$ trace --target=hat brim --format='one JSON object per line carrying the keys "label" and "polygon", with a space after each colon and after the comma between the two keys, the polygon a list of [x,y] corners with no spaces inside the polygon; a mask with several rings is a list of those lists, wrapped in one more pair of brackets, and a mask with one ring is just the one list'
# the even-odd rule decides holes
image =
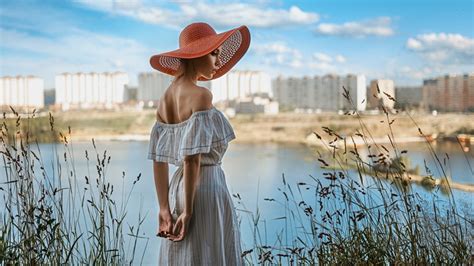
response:
{"label": "hat brim", "polygon": [[241,59],[248,49],[250,44],[250,32],[246,26],[240,26],[240,27],[218,34],[200,39],[182,48],[168,52],[154,55],[150,58],[150,65],[155,69],[164,73],[175,76],[181,62],[181,59],[188,59],[197,58],[209,54],[214,50],[222,46],[220,57],[221,64],[211,79],[207,79],[203,77],[198,78],[203,81],[215,79],[220,77],[226,73]]}

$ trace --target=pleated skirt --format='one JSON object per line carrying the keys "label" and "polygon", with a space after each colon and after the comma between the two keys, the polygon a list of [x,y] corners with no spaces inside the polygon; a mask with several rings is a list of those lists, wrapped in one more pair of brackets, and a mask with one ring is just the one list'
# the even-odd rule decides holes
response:
{"label": "pleated skirt", "polygon": [[[201,165],[201,178],[195,194],[192,219],[191,217],[188,231],[183,240],[179,242],[175,242],[165,239],[161,239],[159,255],[159,265],[174,265],[178,266],[191,265],[225,265],[229,266],[239,265],[243,265],[241,254],[240,232],[237,218],[232,199],[227,187],[224,172],[219,164],[215,165]],[[183,168],[181,165],[173,175],[170,185],[169,196],[170,208],[172,212],[173,219],[176,220],[182,212],[184,207],[184,187]]]}

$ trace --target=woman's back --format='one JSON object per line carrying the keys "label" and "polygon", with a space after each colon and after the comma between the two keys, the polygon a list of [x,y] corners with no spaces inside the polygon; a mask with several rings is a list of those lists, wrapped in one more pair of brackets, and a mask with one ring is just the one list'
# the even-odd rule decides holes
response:
{"label": "woman's back", "polygon": [[179,80],[172,83],[165,92],[163,96],[160,98],[156,112],[156,120],[168,124],[176,124],[185,121],[190,118],[193,112],[197,111],[206,110],[212,108],[212,94],[208,89],[198,86],[190,82],[180,81]]}

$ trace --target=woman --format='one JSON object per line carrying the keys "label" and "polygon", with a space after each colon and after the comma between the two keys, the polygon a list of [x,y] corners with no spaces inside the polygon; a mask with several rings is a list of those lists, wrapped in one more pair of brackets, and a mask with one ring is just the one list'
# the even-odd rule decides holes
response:
{"label": "woman", "polygon": [[[225,74],[241,59],[249,47],[250,35],[248,28],[243,26],[218,34],[207,23],[193,23],[183,29],[179,37],[179,49],[173,51],[152,56],[150,60],[151,67],[176,77],[159,102],[156,114],[156,121],[151,133],[148,158],[153,160],[153,167],[155,183],[160,210],[158,236],[162,237],[159,258],[159,265],[242,265],[241,257],[240,234],[233,203],[226,184],[225,175],[220,165],[228,144],[235,136],[232,128],[225,116],[212,105],[212,92],[195,84],[200,80],[212,80]],[[168,163],[178,166],[168,186]]]}

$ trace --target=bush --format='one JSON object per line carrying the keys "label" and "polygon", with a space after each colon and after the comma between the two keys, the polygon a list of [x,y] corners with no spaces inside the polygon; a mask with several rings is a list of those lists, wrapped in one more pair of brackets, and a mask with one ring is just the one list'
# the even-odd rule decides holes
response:
{"label": "bush", "polygon": [[[369,147],[370,163],[363,160],[352,137],[346,137],[331,128],[323,127],[323,131],[331,139],[352,143],[353,147],[337,147],[334,140],[328,144],[322,141],[328,155],[317,152],[320,156],[318,160],[323,169],[331,169],[316,177],[311,176],[311,182],[301,182],[291,185],[282,176],[282,185],[278,189],[281,193],[281,199],[265,198],[285,214],[277,219],[284,221],[285,225],[277,236],[277,243],[268,243],[262,236],[262,231],[266,232],[266,220],[262,218],[258,206],[255,213],[247,209],[239,194],[234,195],[243,211],[254,227],[252,248],[243,252],[243,256],[248,264],[329,265],[411,265],[442,264],[463,265],[472,264],[473,248],[473,217],[463,215],[451,197],[449,183],[442,164],[427,139],[426,143],[431,154],[444,174],[439,188],[448,192],[448,200],[444,202],[436,200],[427,201],[411,190],[411,184],[407,176],[409,163],[401,155],[408,152],[399,150],[391,129],[394,120],[384,108],[391,144],[389,148],[371,141],[370,130],[357,112],[349,113],[360,121],[361,129],[357,136],[362,138]],[[420,184],[431,187],[437,186],[431,177],[425,177]],[[426,138],[414,120],[413,121],[421,136]],[[347,165],[353,166],[354,170],[345,169]],[[347,89],[344,96],[350,101]],[[323,139],[316,131],[318,139]],[[391,154],[395,154],[393,160]]]}
{"label": "bush", "polygon": [[[5,180],[0,180],[0,192],[3,196],[0,218],[0,265],[75,264],[114,265],[134,263],[137,253],[136,248],[139,230],[144,218],[139,215],[137,224],[125,228],[128,199],[140,175],[134,180],[128,180],[123,171],[122,182],[132,182],[130,191],[122,196],[118,204],[114,192],[114,187],[107,181],[106,174],[111,158],[105,151],[100,155],[93,140],[96,173],[89,173],[82,177],[76,172],[71,149],[71,131],[70,126],[68,133],[58,132],[55,128],[54,118],[49,114],[49,129],[45,131],[34,130],[34,135],[30,130],[32,124],[45,128],[35,119],[35,111],[25,119],[12,109],[17,118],[14,126],[8,126],[5,114],[2,122],[0,141],[2,145],[0,149],[5,171]],[[48,174],[38,142],[44,139],[57,140],[61,142],[53,144],[54,151],[52,164],[53,172]],[[85,151],[87,166],[91,162],[88,152]],[[64,146],[64,153],[60,155],[57,146]]]}

